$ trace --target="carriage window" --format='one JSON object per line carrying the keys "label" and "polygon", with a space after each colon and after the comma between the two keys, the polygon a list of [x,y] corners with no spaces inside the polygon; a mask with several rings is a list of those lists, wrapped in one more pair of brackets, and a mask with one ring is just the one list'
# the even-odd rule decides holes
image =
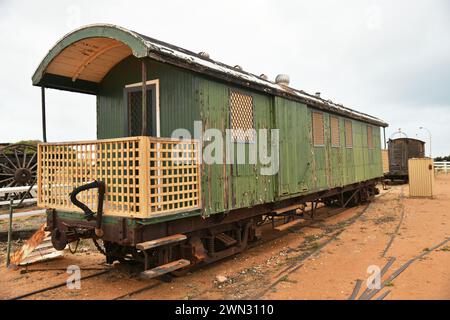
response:
{"label": "carriage window", "polygon": [[332,147],[340,147],[340,134],[339,118],[333,116],[331,117],[330,117],[331,137],[331,141]]}
{"label": "carriage window", "polygon": [[143,121],[142,114],[142,83],[137,83],[126,85],[124,89],[124,99],[126,104],[127,130],[127,134],[130,136],[140,136],[143,134],[147,136],[159,136],[159,80],[151,80],[146,82],[146,120],[145,118],[146,126],[146,133],[142,132]]}
{"label": "carriage window", "polygon": [[312,116],[313,140],[314,146],[324,146],[324,128],[323,113],[317,112],[313,112]]}
{"label": "carriage window", "polygon": [[353,147],[352,130],[352,123],[350,120],[346,120],[345,123],[345,143],[347,148],[351,148]]}
{"label": "carriage window", "polygon": [[373,135],[372,128],[371,126],[367,126],[367,135],[368,147],[369,149],[373,149]]}
{"label": "carriage window", "polygon": [[253,96],[245,94],[235,91],[230,91],[230,109],[231,119],[232,141],[237,142],[245,142],[247,143],[255,141],[256,131],[255,133],[254,127]]}

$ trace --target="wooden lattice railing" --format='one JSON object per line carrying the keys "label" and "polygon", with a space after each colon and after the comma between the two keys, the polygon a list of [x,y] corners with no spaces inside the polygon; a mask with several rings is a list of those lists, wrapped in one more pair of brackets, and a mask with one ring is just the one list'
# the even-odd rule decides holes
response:
{"label": "wooden lattice railing", "polygon": [[[38,205],[47,208],[52,208],[69,211],[81,211],[71,203],[69,194],[74,188],[95,180],[105,181],[106,187],[104,210],[104,214],[143,218],[170,213],[194,210],[201,208],[199,148],[197,140],[187,140],[147,137],[133,137],[127,138],[81,142],[55,143],[40,144],[38,152]],[[95,211],[97,206],[97,190],[93,189],[78,194],[79,200]]]}

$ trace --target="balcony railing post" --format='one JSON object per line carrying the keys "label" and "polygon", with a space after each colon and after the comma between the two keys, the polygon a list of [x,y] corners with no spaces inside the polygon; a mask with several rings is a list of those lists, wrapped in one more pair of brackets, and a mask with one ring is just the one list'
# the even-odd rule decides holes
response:
{"label": "balcony railing post", "polygon": [[140,215],[144,217],[148,217],[150,213],[149,208],[149,199],[150,167],[150,137],[140,137],[139,140],[139,195]]}

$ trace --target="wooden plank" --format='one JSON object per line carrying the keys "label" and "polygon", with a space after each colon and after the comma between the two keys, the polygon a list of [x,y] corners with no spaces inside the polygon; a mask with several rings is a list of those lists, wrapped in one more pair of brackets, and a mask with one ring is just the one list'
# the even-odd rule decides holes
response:
{"label": "wooden plank", "polygon": [[[0,188],[0,195],[3,195],[7,193],[24,192],[28,191],[30,187],[31,186],[21,186],[17,187],[10,187]],[[34,185],[31,189],[31,191],[37,191],[37,185]]]}
{"label": "wooden plank", "polygon": [[301,204],[295,204],[293,205],[277,209],[272,211],[273,214],[279,214],[284,213],[290,211],[291,211],[302,208],[305,205]]}
{"label": "wooden plank", "polygon": [[284,231],[300,224],[304,221],[300,219],[298,219],[276,227],[274,229],[281,232],[282,231]]}
{"label": "wooden plank", "polygon": [[190,260],[181,259],[176,261],[175,261],[143,272],[140,274],[141,278],[148,279],[154,278],[173,271],[180,269],[189,265],[190,265]]}
{"label": "wooden plank", "polygon": [[[36,198],[28,198],[23,200],[22,204],[30,204],[38,202]],[[0,206],[2,206],[9,205],[10,203],[9,199],[4,201],[0,201]],[[13,204],[17,204],[21,201],[19,200],[15,200],[14,199]]]}
{"label": "wooden plank", "polygon": [[183,241],[187,239],[187,236],[182,234],[176,234],[174,235],[173,235],[157,239],[140,243],[136,245],[136,248],[140,250],[146,250],[164,245],[172,244],[175,243]]}
{"label": "wooden plank", "polygon": [[215,236],[216,239],[220,241],[227,247],[229,247],[237,243],[237,240],[231,237],[224,233],[220,233]]}

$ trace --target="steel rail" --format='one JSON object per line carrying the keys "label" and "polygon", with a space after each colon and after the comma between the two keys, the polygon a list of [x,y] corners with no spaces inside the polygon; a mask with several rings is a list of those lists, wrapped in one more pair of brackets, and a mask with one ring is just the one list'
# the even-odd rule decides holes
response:
{"label": "steel rail", "polygon": [[260,298],[271,289],[279,283],[287,276],[302,267],[305,260],[321,251],[325,247],[330,243],[336,239],[344,230],[345,232],[345,228],[351,225],[359,219],[370,207],[371,203],[368,203],[361,211],[354,216],[346,220],[350,222],[340,230],[334,233],[329,239],[325,241],[314,250],[305,255],[299,256],[301,257],[290,266],[279,273],[276,279],[269,285],[257,294],[252,297],[252,299],[258,299]]}
{"label": "steel rail", "polygon": [[390,248],[399,232],[401,226],[403,222],[405,213],[405,209],[403,204],[402,201],[404,197],[403,189],[403,185],[401,188],[401,192],[399,196],[400,208],[400,219],[398,224],[393,234],[392,233],[389,241],[386,246],[381,255],[381,257],[385,257],[385,256],[387,252]]}
{"label": "steel rail", "polygon": [[[396,259],[395,257],[391,257],[382,269],[380,273],[380,279],[383,277],[395,261]],[[371,289],[367,287],[363,292],[358,299],[359,300],[366,300],[368,296],[372,291],[376,289]]]}
{"label": "steel rail", "polygon": [[[53,290],[67,285],[66,281],[54,285],[39,289],[8,299],[9,300],[18,300],[38,294],[44,292]],[[91,278],[102,275],[103,274],[108,273],[113,269],[107,269],[99,272],[88,275],[80,278],[80,280],[83,280]]]}
{"label": "steel rail", "polygon": [[405,263],[394,272],[388,279],[384,281],[379,289],[376,289],[368,293],[368,295],[364,298],[366,299],[359,299],[361,300],[370,299],[384,288],[387,284],[391,282],[396,278],[411,265],[411,264],[427,255],[450,241],[450,236],[443,241],[433,247],[427,251],[424,252],[412,258]]}

